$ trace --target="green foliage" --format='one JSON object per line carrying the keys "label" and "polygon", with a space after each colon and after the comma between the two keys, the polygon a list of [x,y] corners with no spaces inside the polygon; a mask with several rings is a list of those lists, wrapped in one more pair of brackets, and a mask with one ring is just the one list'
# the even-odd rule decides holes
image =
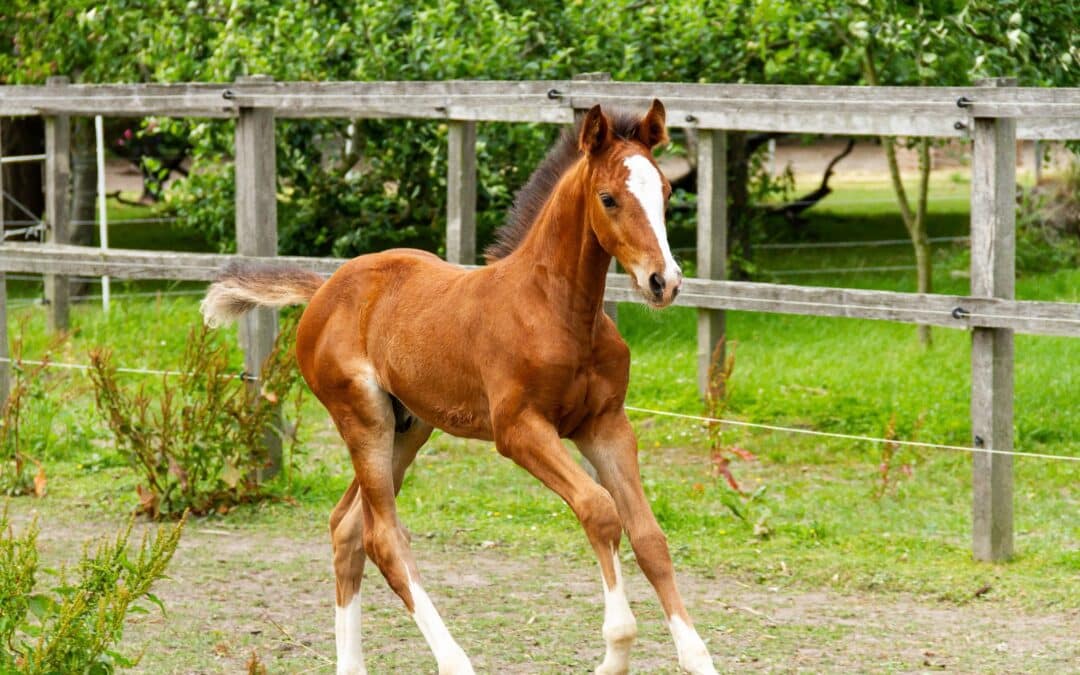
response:
{"label": "green foliage", "polygon": [[36,522],[31,522],[20,537],[15,535],[5,506],[0,519],[0,671],[31,674],[78,673],[101,674],[114,672],[116,668],[135,665],[136,661],[116,651],[115,646],[122,637],[125,618],[130,613],[148,611],[137,603],[145,599],[165,610],[160,600],[149,591],[153,583],[162,578],[179,542],[185,519],[173,526],[159,529],[154,536],[145,534],[135,556],[129,555],[128,546],[133,520],[111,540],[105,538],[92,547],[88,541],[73,571],[63,568],[56,574],[56,585],[47,591],[35,591],[38,566],[37,536],[39,531]]}
{"label": "green foliage", "polygon": [[266,435],[271,428],[277,429],[281,405],[288,401],[298,413],[304,389],[297,370],[291,344],[295,324],[285,326],[264,366],[259,394],[252,396],[247,383],[229,367],[228,349],[205,328],[193,329],[179,364],[179,375],[162,377],[160,391],[150,389],[145,381],[135,390],[124,390],[118,381],[118,374],[108,350],[98,349],[90,353],[97,406],[120,449],[142,480],[136,487],[140,500],[138,511],[153,517],[176,517],[187,511],[199,514],[225,512],[234,505],[258,499],[265,494],[260,475],[267,465]]}
{"label": "green foliage", "polygon": [[24,344],[23,329],[12,341],[11,377],[9,395],[0,408],[0,493],[8,496],[25,495],[45,496],[46,476],[41,460],[59,440],[52,424],[64,404],[59,387],[65,380],[49,367],[50,353],[60,345],[64,336],[54,339],[38,363],[28,363],[23,360]]}
{"label": "green foliage", "polygon": [[1041,185],[1034,190],[1023,192],[1017,211],[1016,230],[1016,269],[1022,273],[1042,273],[1065,269],[1073,269],[1080,266],[1080,168],[1076,165],[1062,181],[1048,183],[1043,190]]}

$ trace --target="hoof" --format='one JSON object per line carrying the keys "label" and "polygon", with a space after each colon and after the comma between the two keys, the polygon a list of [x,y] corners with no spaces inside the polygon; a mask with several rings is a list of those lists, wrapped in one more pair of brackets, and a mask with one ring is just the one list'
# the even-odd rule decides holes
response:
{"label": "hoof", "polygon": [[714,666],[710,655],[704,650],[692,654],[680,655],[680,666],[688,673],[692,675],[718,675]]}
{"label": "hoof", "polygon": [[476,675],[469,659],[462,649],[457,653],[439,663],[439,675]]}
{"label": "hoof", "polygon": [[602,630],[607,647],[604,661],[595,670],[595,675],[624,675],[629,672],[629,653],[637,634],[636,622],[632,621],[613,625],[605,625]]}

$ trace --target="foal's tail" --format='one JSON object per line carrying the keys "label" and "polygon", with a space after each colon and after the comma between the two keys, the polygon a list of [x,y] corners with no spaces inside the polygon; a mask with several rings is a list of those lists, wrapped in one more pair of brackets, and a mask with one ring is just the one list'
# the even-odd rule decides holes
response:
{"label": "foal's tail", "polygon": [[210,287],[200,307],[206,326],[216,327],[229,322],[257,307],[278,307],[297,304],[307,304],[325,281],[320,275],[294,267],[285,267],[232,263],[226,267]]}

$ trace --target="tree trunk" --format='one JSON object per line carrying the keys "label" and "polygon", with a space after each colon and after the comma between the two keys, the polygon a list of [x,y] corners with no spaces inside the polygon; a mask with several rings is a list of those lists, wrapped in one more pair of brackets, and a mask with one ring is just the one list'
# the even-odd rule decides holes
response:
{"label": "tree trunk", "polygon": [[[931,248],[924,227],[922,232],[913,239],[913,243],[917,272],[917,289],[919,293],[932,293],[932,265]],[[930,325],[919,324],[918,329],[918,335],[921,342],[930,347],[932,340]]]}
{"label": "tree trunk", "polygon": [[[897,200],[903,222],[913,243],[916,260],[918,292],[929,293],[932,287],[932,264],[931,253],[926,231],[927,193],[930,170],[929,138],[922,138],[919,142],[919,169],[918,202],[913,213],[905,190],[896,155],[894,138],[882,135],[881,140],[885,154],[892,184]],[[870,86],[879,86],[879,81],[871,43],[867,43],[864,53],[863,64],[864,76]],[[932,343],[931,331],[929,325],[918,325],[918,335],[920,340],[927,348]]]}

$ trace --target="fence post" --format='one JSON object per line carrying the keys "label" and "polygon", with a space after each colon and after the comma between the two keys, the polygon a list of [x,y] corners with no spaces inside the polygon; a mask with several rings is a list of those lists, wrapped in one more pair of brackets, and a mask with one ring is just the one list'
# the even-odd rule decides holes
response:
{"label": "fence post", "polygon": [[[45,173],[45,210],[47,217],[47,242],[63,244],[70,242],[69,206],[70,178],[70,150],[71,140],[70,117],[66,115],[52,115],[45,118],[46,154]],[[69,326],[69,281],[66,276],[46,275],[45,280],[45,297],[48,305],[47,316],[47,325],[50,333],[67,330]],[[46,87],[64,88],[70,82],[67,76],[48,77]]]}
{"label": "fence post", "polygon": [[[277,256],[276,173],[276,153],[273,109],[240,107],[238,115],[235,137],[235,180],[237,252],[243,256]],[[278,328],[278,311],[270,308],[258,308],[246,314],[240,324],[240,341],[244,354],[245,372],[258,378],[263,363],[272,349]],[[282,460],[282,441],[277,429],[267,429],[266,437],[270,463],[261,478],[270,479],[280,471]],[[237,85],[273,83],[272,78],[265,76],[238,77]],[[249,380],[249,387],[254,395],[258,396],[262,384],[257,380]]]}
{"label": "fence post", "polygon": [[[608,72],[591,72],[577,74],[572,77],[572,81],[593,82],[604,82],[611,81],[613,76]],[[618,307],[618,303],[614,301],[605,301],[603,305],[604,311],[617,325]],[[576,109],[574,112],[574,121],[576,126],[582,120],[587,111],[583,109]],[[617,262],[613,257],[609,267],[609,272],[614,274],[617,270]]]}
{"label": "fence post", "polygon": [[[971,209],[971,295],[975,297],[1015,298],[1016,122],[1010,118],[976,118],[973,122]],[[977,328],[972,331],[972,382],[971,405],[973,443],[975,447],[1009,451],[1013,449],[1014,340],[1012,328]],[[973,555],[978,560],[995,561],[1009,558],[1013,551],[1013,464],[1011,456],[974,453],[973,458]],[[1015,79],[1003,78],[979,82],[980,86],[1015,86]]]}
{"label": "fence post", "polygon": [[476,197],[477,183],[476,150],[476,122],[451,120],[449,124],[448,145],[447,202],[447,225],[446,258],[449,262],[460,264],[476,264]]}
{"label": "fence post", "polygon": [[[705,279],[723,279],[726,275],[727,235],[727,140],[725,131],[719,130],[699,129],[698,133],[697,158],[697,277]],[[724,310],[697,309],[698,365],[698,392],[703,395],[707,392],[710,367],[714,350],[725,337],[725,314]],[[721,362],[724,357],[721,346]]]}

